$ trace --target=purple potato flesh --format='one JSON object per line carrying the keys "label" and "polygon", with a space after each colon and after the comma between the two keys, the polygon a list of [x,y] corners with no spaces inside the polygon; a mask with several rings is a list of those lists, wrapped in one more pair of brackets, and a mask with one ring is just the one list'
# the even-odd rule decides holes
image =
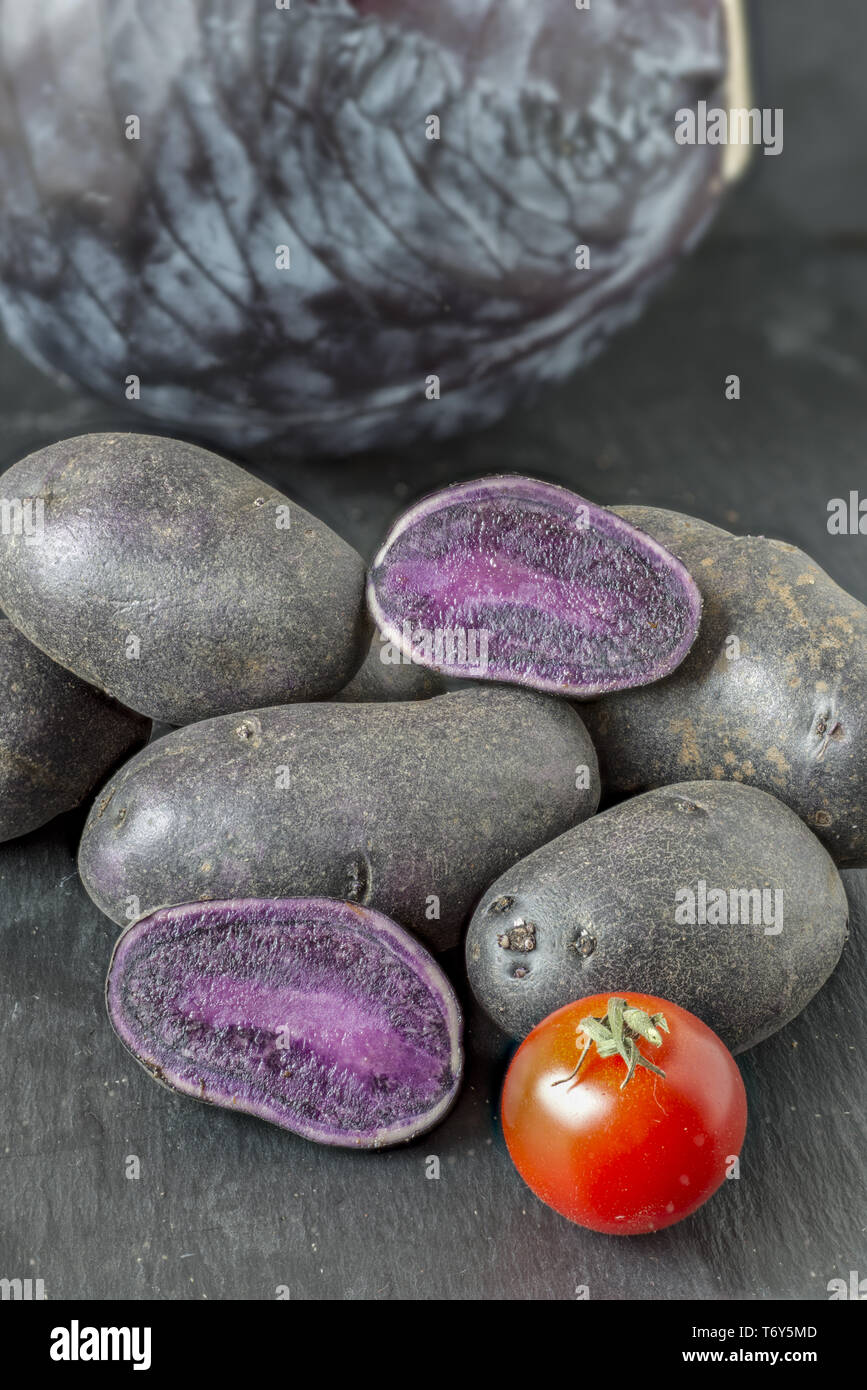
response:
{"label": "purple potato flesh", "polygon": [[696,638],[701,614],[701,594],[683,564],[653,539],[618,516],[558,486],[519,476],[502,476],[456,485],[421,500],[394,525],[372,566],[368,582],[368,603],[379,630],[405,654],[448,675],[513,683],[555,693],[592,695],[649,684],[669,674],[682,662]]}
{"label": "purple potato flesh", "polygon": [[461,1015],[451,985],[426,950],[388,917],[355,904],[323,899],[240,899],[164,909],[131,925],[117,941],[106,988],[109,1016],[120,1039],[153,1076],[173,1090],[222,1107],[248,1112],[318,1143],[360,1148],[378,1148],[410,1140],[437,1124],[455,1100],[462,1070]]}

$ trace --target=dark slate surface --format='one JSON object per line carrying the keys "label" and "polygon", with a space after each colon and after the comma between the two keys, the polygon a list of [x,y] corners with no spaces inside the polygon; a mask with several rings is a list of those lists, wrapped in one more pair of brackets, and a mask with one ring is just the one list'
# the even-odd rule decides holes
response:
{"label": "dark slate surface", "polygon": [[[115,929],[89,902],[75,875],[74,852],[82,816],[75,814],[0,850],[1,1083],[0,1277],[42,1277],[49,1298],[270,1298],[285,1284],[294,1298],[571,1298],[585,1284],[592,1298],[827,1298],[827,1280],[867,1270],[864,1174],[867,953],[867,870],[844,875],[852,907],[851,938],[835,976],[797,1021],[741,1060],[752,1112],[741,1174],[690,1222],[629,1243],[574,1229],[536,1202],[511,1170],[496,1123],[496,1099],[509,1048],[495,1030],[469,1009],[468,1081],[455,1112],[432,1136],[403,1151],[361,1156],[317,1148],[253,1121],[184,1102],[153,1084],[116,1042],[104,1015],[101,989]],[[867,485],[867,237],[862,56],[867,22],[861,0],[836,0],[828,15],[809,0],[762,0],[763,102],[786,107],[786,150],[781,160],[761,160],[708,241],[643,320],[586,373],[497,430],[438,449],[289,471],[273,449],[252,461],[369,553],[396,509],[430,485],[495,469],[526,470],[569,483],[601,502],[641,501],[689,510],[732,529],[779,535],[810,550],[840,584],[867,600],[867,538],[830,537],[826,525],[828,499]],[[0,462],[4,467],[32,447],[85,429],[135,425],[127,416],[50,384],[7,349],[0,351]],[[743,378],[741,402],[724,400],[723,379],[733,371]],[[440,1158],[440,1180],[425,1178],[426,1157]],[[138,1181],[124,1176],[129,1154],[142,1162]],[[462,990],[460,958],[447,963]]]}

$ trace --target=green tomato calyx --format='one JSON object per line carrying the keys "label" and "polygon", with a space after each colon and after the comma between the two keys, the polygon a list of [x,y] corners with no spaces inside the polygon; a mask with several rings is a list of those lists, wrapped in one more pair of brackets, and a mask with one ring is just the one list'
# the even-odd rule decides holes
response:
{"label": "green tomato calyx", "polygon": [[638,1049],[637,1038],[643,1038],[656,1048],[662,1044],[661,1032],[670,1033],[666,1019],[662,1013],[651,1015],[636,1007],[628,1007],[624,998],[613,997],[608,1000],[607,1014],[602,1019],[591,1016],[581,1019],[577,1031],[578,1038],[584,1037],[584,1044],[574,1071],[568,1076],[551,1084],[558,1085],[574,1080],[591,1048],[595,1044],[599,1056],[605,1058],[617,1055],[622,1058],[627,1068],[627,1073],[620,1087],[621,1091],[632,1078],[637,1068],[642,1067],[664,1078],[666,1073],[653,1064]]}

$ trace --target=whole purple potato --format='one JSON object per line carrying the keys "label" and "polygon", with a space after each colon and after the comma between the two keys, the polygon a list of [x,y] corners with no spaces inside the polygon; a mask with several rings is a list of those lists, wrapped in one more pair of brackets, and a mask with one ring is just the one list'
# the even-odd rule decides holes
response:
{"label": "whole purple potato", "polygon": [[696,781],[663,787],[629,799],[563,834],[512,867],[487,889],[473,916],[466,938],[467,973],[478,1001],[505,1032],[521,1037],[548,1015],[573,1000],[596,993],[657,992],[699,1016],[735,1052],[751,1047],[793,1019],[825,982],[839,961],[847,936],[848,903],[840,875],[822,844],[788,807],[761,790],[731,782]]}
{"label": "whole purple potato", "polygon": [[0,618],[0,842],[28,833],[79,804],[123,760],[147,741],[150,723],[58,666],[25,639],[9,622]]}
{"label": "whole purple potato", "polygon": [[441,950],[455,945],[476,900],[496,875],[533,849],[593,813],[600,797],[595,755],[580,718],[568,702],[506,687],[480,687],[406,704],[321,704],[263,709],[194,724],[166,735],[125,765],[97,798],[83,833],[78,866],[85,887],[100,909],[119,924],[170,905],[231,897],[329,897],[352,900],[386,913]]}
{"label": "whole purple potato", "polygon": [[711,220],[721,193],[721,146],[677,144],[675,113],[698,102],[726,105],[727,46],[722,0],[621,0],[589,6],[516,0],[297,0],[281,9],[271,0],[50,0],[37,4],[0,0],[0,313],[9,336],[28,356],[117,402],[127,394],[147,417],[238,448],[283,433],[291,449],[340,453],[489,423],[539,383],[562,379],[630,321]]}
{"label": "whole purple potato", "polygon": [[319,1143],[369,1149],[410,1141],[439,1122],[455,1100],[462,1070],[460,1009],[448,980],[425,949],[406,932],[380,913],[338,900],[238,900],[162,910],[128,928],[115,946],[106,988],[109,1017],[122,1042],[153,1077],[173,1090],[228,1109],[250,1113]]}
{"label": "whole purple potato", "polygon": [[701,614],[700,591],[682,563],[649,535],[567,489],[530,478],[508,475],[453,485],[422,499],[396,522],[374,560],[368,580],[368,605],[381,634],[401,653],[449,675],[513,683],[563,695],[584,696],[656,682],[680,665],[695,639]]}
{"label": "whole purple potato", "polygon": [[620,515],[652,535],[681,559],[698,582],[704,604],[698,638],[683,664],[667,679],[647,688],[612,693],[579,707],[596,745],[606,792],[620,797],[688,778],[731,779],[772,792],[803,818],[841,866],[867,865],[867,607],[838,586],[805,552],[783,541],[735,535],[689,516],[653,508],[630,506],[617,509]]}
{"label": "whole purple potato", "polygon": [[255,705],[326,698],[344,687],[361,663],[371,630],[364,611],[364,565],[359,555],[320,521],[229,460],[180,441],[148,436],[96,434],[58,442],[13,465],[0,480],[2,497],[31,508],[32,525],[6,526],[0,535],[0,604],[17,627],[55,661],[139,712],[173,725]]}

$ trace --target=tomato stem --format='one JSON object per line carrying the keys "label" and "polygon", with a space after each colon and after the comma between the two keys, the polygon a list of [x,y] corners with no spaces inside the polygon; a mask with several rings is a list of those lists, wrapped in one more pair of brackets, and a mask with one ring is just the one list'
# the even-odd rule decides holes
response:
{"label": "tomato stem", "polygon": [[628,1068],[620,1088],[624,1088],[632,1078],[637,1068],[642,1067],[663,1078],[665,1073],[646,1058],[639,1050],[636,1039],[643,1038],[657,1048],[662,1042],[661,1032],[671,1032],[662,1013],[651,1015],[636,1007],[627,1007],[625,999],[613,997],[608,1000],[607,1013],[603,1018],[588,1016],[580,1021],[576,1036],[584,1035],[585,1041],[576,1066],[570,1075],[551,1084],[558,1085],[573,1080],[577,1075],[591,1047],[595,1045],[600,1057],[620,1056]]}

